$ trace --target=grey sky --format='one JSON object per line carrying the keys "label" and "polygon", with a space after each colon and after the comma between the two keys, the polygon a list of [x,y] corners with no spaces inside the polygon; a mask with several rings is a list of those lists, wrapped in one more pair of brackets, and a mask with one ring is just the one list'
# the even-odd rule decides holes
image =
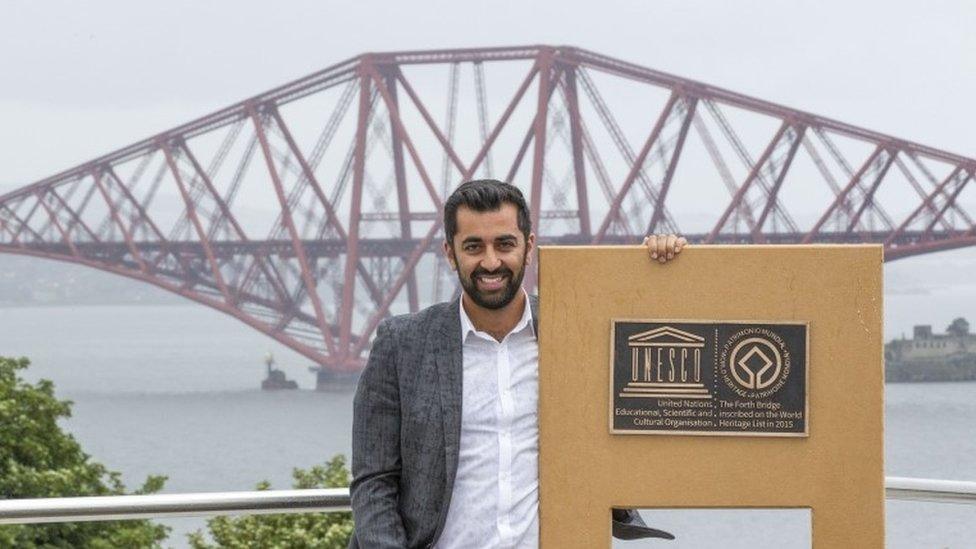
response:
{"label": "grey sky", "polygon": [[183,1],[154,2],[108,1],[94,2],[13,0],[0,6],[0,111],[1,189],[19,186],[364,51],[541,43],[574,45],[968,155],[976,155],[976,103],[972,99],[976,86],[976,4],[967,1],[885,2],[818,1],[814,2],[560,1],[299,2]]}

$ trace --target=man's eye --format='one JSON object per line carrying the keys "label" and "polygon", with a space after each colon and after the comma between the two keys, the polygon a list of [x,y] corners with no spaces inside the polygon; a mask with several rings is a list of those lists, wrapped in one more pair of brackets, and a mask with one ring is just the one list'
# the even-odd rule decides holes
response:
{"label": "man's eye", "polygon": [[477,251],[479,247],[479,245],[475,244],[468,244],[463,247],[464,250],[470,252]]}
{"label": "man's eye", "polygon": [[516,243],[509,241],[504,241],[499,244],[500,249],[501,248],[506,249],[510,249],[514,247]]}

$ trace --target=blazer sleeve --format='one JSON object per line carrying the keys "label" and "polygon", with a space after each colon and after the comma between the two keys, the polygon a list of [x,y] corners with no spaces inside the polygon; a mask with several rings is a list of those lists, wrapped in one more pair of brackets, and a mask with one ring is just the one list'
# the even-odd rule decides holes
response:
{"label": "blazer sleeve", "polygon": [[399,483],[401,471],[400,440],[400,409],[399,386],[397,373],[395,336],[389,325],[389,320],[384,320],[379,326],[367,364],[361,376],[354,401],[352,444],[352,468],[353,480],[350,487],[354,522],[353,546],[372,549],[401,548],[406,547],[406,536],[402,520],[398,510]]}

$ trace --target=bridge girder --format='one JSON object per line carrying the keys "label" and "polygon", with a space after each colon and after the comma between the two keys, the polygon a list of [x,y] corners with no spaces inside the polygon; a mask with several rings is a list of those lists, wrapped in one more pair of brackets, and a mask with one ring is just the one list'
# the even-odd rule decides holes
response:
{"label": "bridge girder", "polygon": [[[372,335],[381,319],[451,297],[458,289],[440,254],[442,202],[457,183],[474,177],[497,177],[521,186],[529,200],[533,224],[542,244],[635,244],[647,232],[681,232],[699,244],[882,243],[888,260],[975,245],[976,160],[573,47],[531,46],[364,54],[0,196],[0,251],[71,262],[148,282],[238,318],[333,372],[360,369]],[[463,72],[471,72],[471,85],[461,90]]]}

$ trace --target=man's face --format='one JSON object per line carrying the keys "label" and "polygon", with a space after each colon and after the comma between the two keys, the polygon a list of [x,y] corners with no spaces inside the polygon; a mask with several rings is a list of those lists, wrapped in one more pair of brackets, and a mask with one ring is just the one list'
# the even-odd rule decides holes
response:
{"label": "man's face", "polygon": [[517,225],[517,206],[504,202],[499,209],[494,211],[478,212],[462,205],[457,211],[457,231],[451,243],[444,242],[444,250],[448,260],[458,273],[459,280],[465,292],[477,305],[489,309],[500,309],[509,304],[520,289],[526,266],[531,264],[531,254],[535,238],[531,233],[527,241]]}

